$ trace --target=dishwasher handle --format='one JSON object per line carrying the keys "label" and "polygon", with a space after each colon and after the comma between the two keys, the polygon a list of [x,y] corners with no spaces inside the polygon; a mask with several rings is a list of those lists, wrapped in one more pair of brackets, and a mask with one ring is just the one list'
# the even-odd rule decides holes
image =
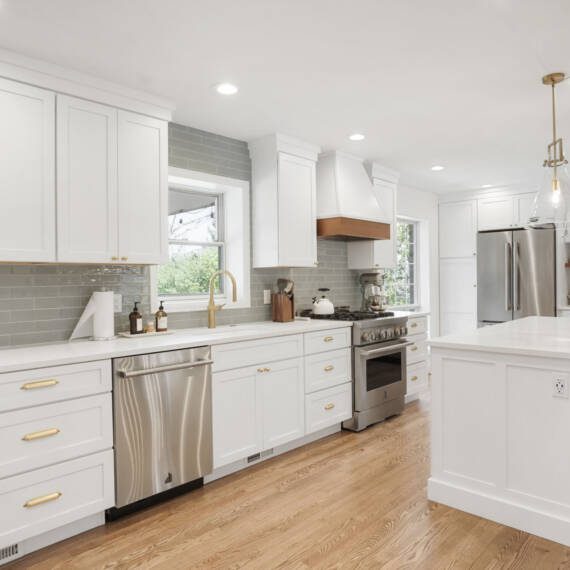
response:
{"label": "dishwasher handle", "polygon": [[117,370],[118,375],[123,378],[129,378],[160,373],[191,368],[213,364],[213,360],[201,360],[193,362],[185,362],[153,368],[149,368],[138,370],[129,371],[123,370]]}

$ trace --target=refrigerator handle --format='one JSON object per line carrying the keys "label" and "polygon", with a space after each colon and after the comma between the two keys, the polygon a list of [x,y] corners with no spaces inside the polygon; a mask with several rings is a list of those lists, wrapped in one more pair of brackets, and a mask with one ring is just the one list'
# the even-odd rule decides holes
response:
{"label": "refrigerator handle", "polygon": [[520,271],[520,242],[516,241],[513,249],[514,261],[513,268],[514,266],[514,285],[513,287],[515,299],[514,303],[516,311],[520,310]]}
{"label": "refrigerator handle", "polygon": [[510,243],[505,243],[505,308],[508,312],[512,310],[512,249]]}

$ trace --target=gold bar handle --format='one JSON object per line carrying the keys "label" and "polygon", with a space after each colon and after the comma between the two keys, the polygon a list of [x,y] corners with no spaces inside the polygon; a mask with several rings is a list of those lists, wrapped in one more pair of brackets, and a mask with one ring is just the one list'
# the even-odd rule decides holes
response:
{"label": "gold bar handle", "polygon": [[334,340],[334,337],[332,336],[327,336],[323,338],[324,342],[330,342]]}
{"label": "gold bar handle", "polygon": [[50,494],[34,498],[29,500],[24,503],[23,507],[28,508],[34,507],[39,505],[59,499],[63,494],[60,492],[55,492]]}
{"label": "gold bar handle", "polygon": [[418,376],[412,376],[410,380],[412,381],[416,381],[418,380]]}
{"label": "gold bar handle", "polygon": [[60,382],[56,379],[47,379],[45,380],[37,381],[25,383],[21,387],[22,390],[29,390],[42,388],[54,386]]}
{"label": "gold bar handle", "polygon": [[326,372],[330,372],[330,371],[334,370],[334,366],[332,365],[328,365],[324,367],[324,371]]}
{"label": "gold bar handle", "polygon": [[271,369],[266,367],[262,367],[264,368],[259,368],[256,370],[260,373],[266,373],[271,371]]}
{"label": "gold bar handle", "polygon": [[26,434],[22,438],[23,441],[31,441],[57,435],[61,431],[57,428],[50,428],[43,430],[34,432]]}
{"label": "gold bar handle", "polygon": [[335,406],[335,404],[333,403],[329,403],[324,406],[324,410],[328,411],[333,409]]}

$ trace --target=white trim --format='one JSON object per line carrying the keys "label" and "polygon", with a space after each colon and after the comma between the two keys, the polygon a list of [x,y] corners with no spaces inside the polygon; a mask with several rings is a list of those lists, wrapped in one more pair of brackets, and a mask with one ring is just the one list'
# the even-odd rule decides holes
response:
{"label": "white trim", "polygon": [[488,198],[512,196],[532,193],[536,192],[536,185],[518,185],[500,186],[476,190],[454,191],[437,194],[439,203],[455,202],[475,200],[484,198]]}
{"label": "white trim", "polygon": [[[250,201],[249,196],[250,186],[248,181],[215,175],[174,167],[169,167],[169,187],[185,187],[199,192],[223,194],[224,236],[225,255],[226,259],[225,268],[231,271],[236,277],[238,288],[238,302],[233,304],[229,295],[217,295],[215,299],[217,304],[225,303],[224,309],[250,308],[251,304],[250,282],[251,274],[250,247]],[[207,296],[184,297],[179,300],[165,297],[166,311],[174,313],[206,310],[208,302]],[[159,300],[157,292],[157,267],[152,266],[149,279],[152,313],[158,308]],[[231,285],[227,277],[224,291],[231,292]],[[235,215],[240,208],[242,212],[241,218]]]}
{"label": "white trim", "polygon": [[107,81],[41,60],[32,58],[4,49],[0,49],[0,76],[57,92],[101,103],[168,121],[172,120],[173,103],[163,98]]}

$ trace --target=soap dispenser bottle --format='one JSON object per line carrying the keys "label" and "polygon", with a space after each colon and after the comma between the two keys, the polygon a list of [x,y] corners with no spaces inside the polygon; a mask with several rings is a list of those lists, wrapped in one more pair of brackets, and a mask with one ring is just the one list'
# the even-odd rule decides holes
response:
{"label": "soap dispenser bottle", "polygon": [[142,316],[138,309],[139,302],[135,302],[133,310],[129,315],[130,328],[130,332],[132,335],[136,334],[140,334],[144,332],[143,329],[143,323]]}
{"label": "soap dispenser bottle", "polygon": [[155,328],[156,332],[167,332],[167,314],[164,309],[162,300],[161,302],[159,308],[155,314]]}

